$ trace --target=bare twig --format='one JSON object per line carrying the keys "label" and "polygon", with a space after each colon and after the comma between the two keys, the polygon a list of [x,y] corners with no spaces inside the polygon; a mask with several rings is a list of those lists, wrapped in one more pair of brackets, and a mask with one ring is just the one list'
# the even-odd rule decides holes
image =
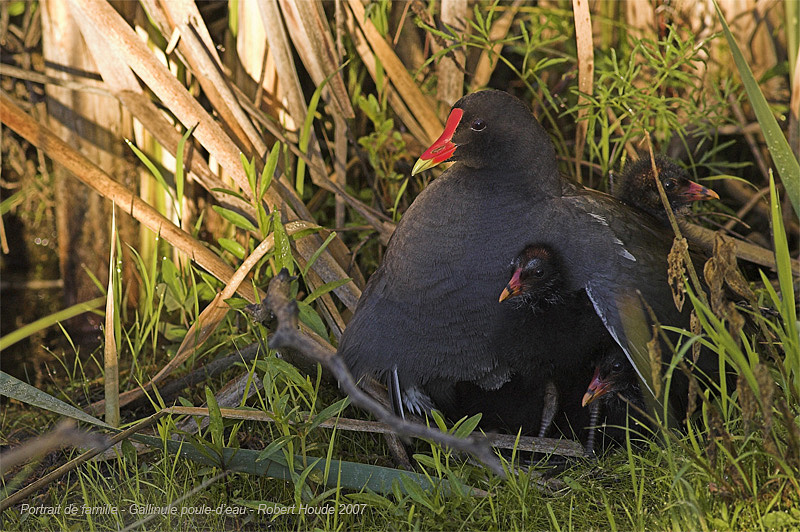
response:
{"label": "bare twig", "polygon": [[291,278],[286,270],[282,270],[270,283],[265,303],[279,321],[278,327],[270,340],[270,346],[274,348],[293,348],[320,363],[336,377],[340,387],[351,399],[352,404],[368,411],[399,435],[405,437],[414,437],[433,441],[456,450],[471,454],[499,476],[506,477],[505,473],[497,457],[492,451],[488,440],[474,435],[463,439],[420,424],[407,422],[392,413],[359,388],[342,359],[334,353],[321,349],[320,345],[298,331],[298,308],[296,302],[288,297]]}
{"label": "bare twig", "polygon": [[78,429],[75,421],[71,419],[65,419],[57,424],[52,431],[16,446],[0,454],[0,475],[3,475],[18,465],[32,460],[37,457],[42,457],[55,450],[71,447],[86,447],[93,448],[103,446],[107,440],[104,436]]}
{"label": "bare twig", "polygon": [[0,512],[4,511],[29,495],[46,486],[70,471],[119,442],[129,437],[136,432],[148,427],[154,423],[163,416],[167,412],[162,410],[144,419],[138,423],[119,433],[107,440],[104,444],[86,452],[81,455],[21,489],[0,502]]}

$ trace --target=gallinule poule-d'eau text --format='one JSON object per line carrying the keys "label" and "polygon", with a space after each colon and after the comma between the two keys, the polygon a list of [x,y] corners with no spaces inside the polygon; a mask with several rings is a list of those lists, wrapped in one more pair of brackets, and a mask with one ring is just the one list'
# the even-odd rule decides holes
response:
{"label": "gallinule poule-d'eau text", "polygon": [[[636,363],[647,384],[653,378],[645,345],[651,334],[642,302],[646,301],[663,324],[688,326],[688,310],[676,311],[667,281],[666,260],[673,236],[649,216],[605,194],[565,185],[557,170],[554,149],[545,131],[521,101],[501,91],[483,91],[466,96],[454,104],[442,136],[423,154],[415,167],[415,173],[450,159],[455,163],[418,196],[404,215],[388,245],[383,262],[370,279],[340,343],[339,352],[357,377],[371,373],[385,380],[396,401],[417,412],[435,406],[454,418],[460,414],[459,383],[490,398],[517,379],[542,391],[551,375],[579,367],[607,336],[605,329]],[[580,312],[558,303],[541,313],[496,301],[507,282],[507,265],[529,241],[550,246],[565,263],[564,294],[585,292],[591,304],[579,305]],[[495,416],[513,426],[519,413],[519,401],[496,406]]]}

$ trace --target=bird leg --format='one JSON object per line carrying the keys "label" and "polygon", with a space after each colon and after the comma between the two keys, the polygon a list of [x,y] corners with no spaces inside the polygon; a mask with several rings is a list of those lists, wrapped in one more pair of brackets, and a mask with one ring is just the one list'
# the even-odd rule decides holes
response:
{"label": "bird leg", "polygon": [[548,380],[546,384],[544,396],[544,404],[542,414],[540,429],[537,437],[543,438],[551,426],[556,413],[558,409],[558,391],[555,385],[552,381]]}
{"label": "bird leg", "polygon": [[588,428],[589,433],[587,438],[587,442],[585,447],[586,453],[589,456],[593,455],[597,430],[597,425],[599,420],[600,406],[599,402],[595,402],[591,405],[589,425]]}

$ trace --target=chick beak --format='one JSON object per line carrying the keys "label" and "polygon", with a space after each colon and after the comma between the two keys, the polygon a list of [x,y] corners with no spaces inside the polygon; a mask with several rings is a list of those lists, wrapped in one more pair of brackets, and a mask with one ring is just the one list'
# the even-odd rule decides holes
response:
{"label": "chick beak", "polygon": [[518,268],[514,273],[511,278],[507,285],[502,292],[499,298],[499,302],[503,302],[505,300],[509,298],[515,297],[521,294],[523,289],[522,284],[520,278],[522,269]]}
{"label": "chick beak", "polygon": [[582,406],[586,406],[607,393],[610,385],[610,383],[601,379],[599,373],[599,366],[595,371],[594,375],[590,384],[582,399]]}
{"label": "chick beak", "polygon": [[697,183],[689,181],[680,193],[680,197],[687,202],[699,201],[713,199],[719,199],[718,194],[712,190]]}

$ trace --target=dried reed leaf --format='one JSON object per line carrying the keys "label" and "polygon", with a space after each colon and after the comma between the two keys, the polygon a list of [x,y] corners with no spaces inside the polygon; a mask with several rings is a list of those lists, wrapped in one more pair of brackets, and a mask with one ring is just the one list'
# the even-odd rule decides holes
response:
{"label": "dried reed leaf", "polygon": [[[115,94],[120,101],[133,116],[146,125],[147,129],[159,143],[173,155],[177,154],[177,147],[181,137],[174,125],[165,118],[163,114],[153,103],[150,98],[141,93],[124,90]],[[244,213],[252,220],[256,220],[256,213],[252,205],[234,196],[220,192],[221,189],[227,188],[221,179],[213,173],[206,162],[202,157],[193,156],[183,159],[188,167],[194,180],[213,196],[217,203],[224,207]]]}
{"label": "dried reed leaf", "polygon": [[[690,330],[693,334],[698,336],[702,334],[702,325],[694,309],[691,310],[690,317]],[[701,350],[701,346],[700,342],[694,342],[692,345],[692,354],[693,362],[695,363],[698,361]]]}
{"label": "dried reed leaf", "polygon": [[[445,113],[449,112],[450,107],[463,95],[464,85],[464,79],[465,51],[461,48],[455,48],[452,53],[442,56],[437,66],[438,79],[437,84],[437,99],[446,104]],[[454,37],[458,39],[458,33],[464,33],[469,30],[466,24],[468,13],[468,5],[467,0],[441,0],[441,22],[450,27],[457,33]]]}
{"label": "dried reed leaf", "polygon": [[744,376],[740,373],[737,377],[737,383],[736,387],[737,393],[738,403],[741,409],[745,435],[751,434],[758,410],[758,404],[753,392]]}
{"label": "dried reed leaf", "polygon": [[688,422],[692,415],[695,411],[697,407],[697,399],[700,392],[699,385],[697,379],[690,376],[687,397],[687,404],[686,415],[685,420]]}
{"label": "dried reed leaf", "polygon": [[[164,65],[158,61],[130,27],[108,3],[98,0],[69,0],[77,17],[82,17],[97,28],[104,38],[110,50],[119,55],[186,127],[196,126],[194,136],[210,152],[246,195],[250,194],[246,175],[240,161],[238,147],[234,144],[217,123],[188,92]],[[271,207],[280,202],[275,192],[269,190],[265,199]]]}
{"label": "dried reed leaf", "polygon": [[662,378],[661,380],[662,357],[661,346],[659,339],[658,330],[658,325],[652,325],[652,335],[651,340],[647,342],[647,349],[649,358],[653,391],[653,392],[657,398],[661,395]]}
{"label": "dried reed leaf", "polygon": [[[54,162],[63,166],[82,182],[109,200],[178,249],[184,252],[210,273],[224,282],[228,282],[234,273],[232,269],[204,245],[182,230],[130,191],[114,180],[93,163],[59,138],[50,130],[22,111],[4,94],[0,93],[0,111],[5,125],[42,150]],[[239,288],[240,294],[249,301],[256,301],[256,296],[252,286],[243,283]]]}
{"label": "dried reed leaf", "polygon": [[[428,134],[408,107],[401,97],[393,87],[390,85],[385,87],[385,95],[394,111],[415,138],[420,139],[429,139]],[[352,39],[355,47],[361,58],[363,63],[373,80],[377,80],[377,71],[376,58],[369,46],[363,32],[356,25],[353,19],[352,13],[348,10],[347,25],[348,31]]]}
{"label": "dried reed leaf", "polygon": [[755,295],[747,281],[739,270],[736,258],[736,242],[729,238],[725,238],[722,234],[718,234],[715,243],[714,256],[718,259],[727,286],[737,294],[749,301],[755,300]]}
{"label": "dried reed leaf", "polygon": [[[776,270],[776,266],[773,252],[765,248],[731,237],[725,237],[736,242],[735,255],[741,259]],[[712,253],[717,232],[707,228],[692,224],[679,220],[679,224],[684,234],[693,244],[701,248],[708,253]],[[792,272],[796,275],[800,275],[800,261],[792,258],[791,263]]]}
{"label": "dried reed leaf", "polygon": [[[394,86],[407,108],[414,110],[414,116],[424,131],[426,137],[418,139],[424,143],[432,143],[441,133],[443,126],[436,113],[434,108],[419,89],[400,60],[372,23],[366,16],[365,10],[359,0],[348,0],[348,5],[372,50],[384,67],[387,78]],[[362,59],[367,60],[362,53]]]}
{"label": "dried reed leaf", "polygon": [[236,99],[221,71],[221,62],[212,39],[194,2],[190,0],[165,1],[160,4],[170,24],[170,33],[177,30],[181,36],[178,47],[187,65],[191,69],[213,107],[236,140],[242,151],[249,155],[264,155],[267,149],[260,134],[254,127]]}
{"label": "dried reed leaf", "polygon": [[297,2],[290,0],[279,0],[288,32],[303,63],[315,84],[319,86],[329,77],[328,83],[323,92],[326,100],[333,104],[333,109],[339,117],[352,120],[355,116],[341,73],[337,71],[340,63],[328,21],[319,1],[307,1]]}
{"label": "dried reed leaf", "polygon": [[710,301],[712,310],[717,317],[721,316],[723,312],[723,308],[725,301],[724,290],[723,286],[724,282],[724,277],[722,272],[719,267],[719,262],[717,258],[713,256],[707,260],[704,269],[704,277],[710,293]]}
{"label": "dried reed leaf", "polygon": [[681,311],[684,303],[686,294],[684,284],[685,267],[684,266],[684,256],[688,248],[688,244],[685,238],[674,238],[672,247],[668,256],[668,280],[672,294],[674,303],[679,312]]}
{"label": "dried reed leaf", "polygon": [[[93,0],[72,0],[75,7],[81,12],[92,12],[90,17],[84,17],[101,31],[101,35],[113,34],[109,43],[115,49],[185,125],[190,126],[196,124],[195,136],[221,164],[246,195],[250,194],[249,186],[239,158],[239,150],[218,125],[164,66],[154,59],[150,51],[144,46],[126,23],[107,4]],[[264,199],[272,210],[283,204],[283,209],[290,220],[296,220],[298,215],[282,202],[285,197],[297,208],[302,206],[302,202],[293,191],[285,188],[277,182],[268,189]],[[330,250],[341,255],[342,242],[341,246],[333,246]],[[316,146],[317,168],[323,167]],[[347,256],[339,256],[340,264],[348,264]],[[309,152],[314,156],[314,151],[310,148],[317,145],[311,143]],[[294,73],[293,64],[289,65]],[[303,114],[306,109],[301,105]]]}
{"label": "dried reed leaf", "polygon": [[[587,104],[584,94],[592,95],[593,91],[594,59],[594,49],[592,35],[592,26],[588,0],[572,0],[576,36],[578,71],[578,88],[580,92],[578,98],[578,106]],[[581,163],[586,137],[588,124],[584,118],[588,112],[587,108],[580,106],[576,123],[575,151],[576,155],[576,161],[575,174],[578,180],[581,181]]]}
{"label": "dried reed leaf", "polygon": [[118,427],[120,422],[119,387],[119,368],[116,337],[115,336],[116,329],[115,310],[115,280],[119,278],[116,272],[116,245],[117,241],[116,224],[116,209],[112,208],[109,266],[108,283],[107,287],[104,335],[104,374],[105,422],[114,427]]}
{"label": "dried reed leaf", "polygon": [[[501,54],[503,46],[502,42],[498,42],[489,49],[485,49],[481,52],[471,85],[471,90],[474,91],[486,86],[498,62],[497,57]],[[523,0],[514,0],[512,4],[506,7],[505,13],[495,21],[490,32],[490,40],[495,41],[500,41],[506,37],[516,15],[521,7]]]}
{"label": "dried reed leaf", "polygon": [[771,433],[774,418],[773,413],[774,406],[773,401],[776,389],[775,380],[770,373],[769,368],[760,362],[756,362],[752,369],[758,386],[760,407],[760,411],[763,417],[761,424],[762,433],[765,449],[772,454],[778,455]]}

